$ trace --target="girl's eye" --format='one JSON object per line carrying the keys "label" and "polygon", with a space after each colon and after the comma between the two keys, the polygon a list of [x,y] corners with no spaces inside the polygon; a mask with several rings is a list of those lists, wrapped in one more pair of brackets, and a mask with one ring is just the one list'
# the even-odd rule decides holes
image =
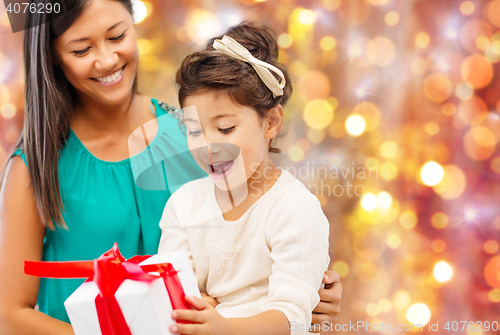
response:
{"label": "girl's eye", "polygon": [[231,126],[233,127],[225,128],[219,128],[219,131],[224,134],[227,134],[231,132],[235,129],[235,126]]}
{"label": "girl's eye", "polygon": [[118,41],[124,38],[125,36],[125,32],[120,35],[116,37],[110,38],[110,40],[114,41]]}
{"label": "girl's eye", "polygon": [[78,56],[81,56],[87,53],[90,48],[91,47],[89,47],[85,49],[80,51],[74,51],[73,53]]}
{"label": "girl's eye", "polygon": [[198,131],[189,131],[188,135],[191,136],[198,136],[200,135],[202,131],[200,130]]}

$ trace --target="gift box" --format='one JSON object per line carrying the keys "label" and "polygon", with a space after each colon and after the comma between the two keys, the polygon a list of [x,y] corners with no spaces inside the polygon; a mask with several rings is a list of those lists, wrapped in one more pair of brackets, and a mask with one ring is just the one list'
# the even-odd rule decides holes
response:
{"label": "gift box", "polygon": [[67,312],[76,335],[130,335],[171,334],[168,327],[175,322],[170,316],[172,309],[190,309],[185,299],[185,295],[201,297],[187,254],[183,251],[151,256],[136,256],[126,261],[119,253],[117,244],[113,248],[94,261],[58,262],[25,262],[25,273],[32,275],[55,278],[88,278],[64,303]]}

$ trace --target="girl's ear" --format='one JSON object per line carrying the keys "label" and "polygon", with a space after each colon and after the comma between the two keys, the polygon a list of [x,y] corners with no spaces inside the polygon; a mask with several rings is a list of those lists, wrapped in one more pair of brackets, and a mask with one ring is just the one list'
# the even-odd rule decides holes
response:
{"label": "girl's ear", "polygon": [[265,120],[265,126],[264,130],[265,132],[264,137],[268,139],[272,139],[278,134],[281,127],[283,123],[283,109],[280,103],[278,105],[268,110]]}

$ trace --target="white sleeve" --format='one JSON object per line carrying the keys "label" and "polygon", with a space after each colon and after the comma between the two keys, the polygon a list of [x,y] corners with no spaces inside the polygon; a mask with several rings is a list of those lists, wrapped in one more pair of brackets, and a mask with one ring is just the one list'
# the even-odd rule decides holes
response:
{"label": "white sleeve", "polygon": [[185,251],[187,254],[194,272],[194,264],[191,251],[189,246],[187,232],[185,225],[181,221],[179,211],[183,210],[178,204],[183,204],[183,201],[176,201],[178,198],[177,190],[169,199],[165,207],[159,224],[162,231],[158,250],[158,254],[179,251]]}
{"label": "white sleeve", "polygon": [[318,292],[320,288],[324,272],[327,268],[330,260],[328,251],[329,223],[322,210],[318,199],[311,194],[303,194],[290,196],[282,195],[284,201],[279,201],[276,207],[271,210],[266,225],[266,239],[271,250],[271,257],[273,261],[272,273],[269,279],[269,292],[266,301],[259,312],[275,309],[282,311],[288,319],[292,335],[306,334],[312,319],[312,311],[320,301]]}

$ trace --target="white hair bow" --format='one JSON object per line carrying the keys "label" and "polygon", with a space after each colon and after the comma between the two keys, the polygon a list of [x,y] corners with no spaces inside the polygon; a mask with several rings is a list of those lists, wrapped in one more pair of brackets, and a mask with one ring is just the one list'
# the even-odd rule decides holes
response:
{"label": "white hair bow", "polygon": [[[250,63],[266,86],[270,89],[274,97],[283,95],[283,88],[286,82],[282,71],[270,64],[257,59],[244,47],[232,38],[224,34],[222,40],[218,39],[214,40],[213,47],[218,51],[237,59]],[[281,77],[281,84],[270,71],[271,70]]]}

